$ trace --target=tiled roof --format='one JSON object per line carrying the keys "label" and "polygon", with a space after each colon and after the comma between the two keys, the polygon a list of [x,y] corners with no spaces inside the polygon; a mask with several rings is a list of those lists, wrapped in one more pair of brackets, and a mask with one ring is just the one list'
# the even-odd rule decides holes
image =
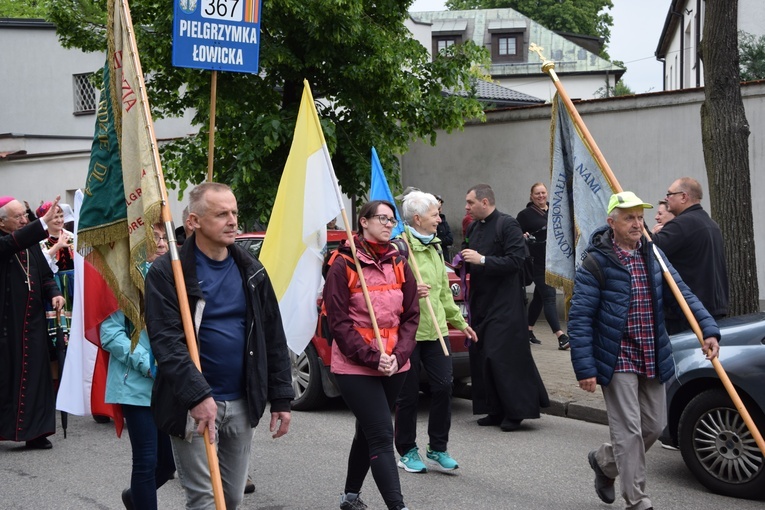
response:
{"label": "tiled roof", "polygon": [[[477,80],[475,84],[476,86],[476,95],[478,99],[484,102],[493,102],[506,105],[509,104],[524,105],[541,104],[546,102],[542,99],[528,95],[500,85],[483,80]],[[459,95],[466,95],[465,92]]]}

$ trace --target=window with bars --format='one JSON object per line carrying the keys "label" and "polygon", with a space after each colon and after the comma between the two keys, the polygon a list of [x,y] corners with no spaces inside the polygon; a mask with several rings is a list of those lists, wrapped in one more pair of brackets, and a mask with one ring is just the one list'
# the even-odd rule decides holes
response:
{"label": "window with bars", "polygon": [[92,83],[93,73],[85,73],[83,74],[77,74],[73,75],[74,105],[74,115],[81,115],[94,114],[96,110],[96,90]]}

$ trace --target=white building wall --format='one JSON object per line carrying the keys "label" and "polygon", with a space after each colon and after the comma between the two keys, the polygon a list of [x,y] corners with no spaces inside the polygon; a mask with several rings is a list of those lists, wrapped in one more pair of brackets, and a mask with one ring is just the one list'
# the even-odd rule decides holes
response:
{"label": "white building wall", "polygon": [[[0,81],[0,134],[6,133],[54,136],[94,136],[95,114],[74,115],[74,74],[94,73],[102,68],[105,62],[104,53],[85,53],[79,50],[65,49],[59,44],[54,28],[50,27],[35,28],[0,28],[0,68],[4,70],[4,77]],[[159,139],[183,136],[199,130],[191,127],[191,114],[184,117],[160,120],[155,127]],[[49,139],[50,147],[56,150],[55,142]]]}
{"label": "white building wall", "polygon": [[[535,181],[548,182],[550,178],[550,104],[488,113],[486,124],[469,124],[463,132],[439,133],[435,148],[423,143],[413,144],[410,151],[402,157],[403,184],[441,194],[445,201],[443,209],[455,235],[455,245],[461,240],[460,222],[464,215],[464,200],[467,187],[485,181],[495,189],[498,209],[515,215],[524,208],[529,198],[529,188]],[[659,93],[578,103],[576,107],[623,188],[632,191],[653,204],[663,197],[672,181],[684,175],[699,179],[704,190],[708,191],[701,141],[700,106],[704,99],[702,89],[670,93]],[[765,188],[765,84],[744,86],[742,92],[752,135],[750,139],[750,167],[760,300],[765,300],[765,195],[757,191]],[[701,203],[706,210],[711,210],[707,195]]]}
{"label": "white building wall", "polygon": [[[0,81],[0,153],[26,151],[26,157],[0,159],[0,181],[2,185],[2,194],[14,196],[35,206],[60,194],[65,202],[72,203],[74,191],[85,184],[96,118],[95,114],[74,115],[74,74],[91,73],[103,68],[105,57],[103,53],[87,53],[77,50],[64,49],[59,43],[54,28],[50,26],[20,28],[4,26],[0,30],[0,68],[5,72]],[[159,120],[154,128],[158,139],[169,139],[193,133],[198,130],[191,125],[191,113],[181,118]],[[184,204],[178,202],[176,192],[169,190],[173,216],[179,218]]]}
{"label": "white building wall", "polygon": [[73,74],[94,72],[104,65],[104,54],[93,53],[87,54],[77,50],[67,50],[60,46],[53,28],[36,28],[28,29],[7,28],[0,30],[0,62],[4,76],[0,83],[0,133],[43,134],[65,136],[93,136],[95,115],[73,116],[74,103],[73,88]]}
{"label": "white building wall", "polygon": [[[549,101],[554,97],[556,90],[551,78],[546,75],[534,76],[503,77],[497,80],[500,85],[528,95]],[[597,91],[604,92],[606,85],[605,76],[583,75],[565,75],[566,88],[570,96],[575,99],[593,99]],[[612,74],[609,78],[611,88],[615,87],[615,78]]]}
{"label": "white building wall", "polygon": [[[674,33],[665,59],[665,90],[676,90],[680,88],[680,77],[683,72],[688,73],[683,79],[683,88],[693,88],[704,85],[703,68],[703,63],[697,58],[700,48],[696,41],[703,39],[704,15],[706,6],[704,1],[700,2],[700,10],[696,0],[687,0],[681,10],[683,21]],[[765,34],[765,0],[738,0],[738,23],[739,29],[759,37]],[[685,59],[683,67],[679,65],[681,52]],[[685,34],[683,41],[684,48],[680,48],[681,32]],[[697,82],[696,75],[696,66],[699,66],[699,77]],[[697,35],[697,19],[700,19],[699,30]]]}
{"label": "white building wall", "polygon": [[409,17],[407,17],[404,23],[405,27],[409,30],[412,35],[412,38],[416,40],[427,50],[429,58],[432,60],[432,24],[428,23],[416,23]]}

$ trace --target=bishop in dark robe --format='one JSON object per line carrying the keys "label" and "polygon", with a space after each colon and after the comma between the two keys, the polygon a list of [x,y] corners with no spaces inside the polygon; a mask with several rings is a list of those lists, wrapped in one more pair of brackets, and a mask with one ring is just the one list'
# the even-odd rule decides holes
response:
{"label": "bishop in dark robe", "polygon": [[[51,303],[56,310],[60,310],[64,301],[38,243],[47,237],[46,227],[47,215],[30,223],[24,205],[11,197],[1,197],[0,202],[0,440],[25,441],[28,448],[47,449],[52,446],[47,437],[55,433],[55,401],[50,364],[50,343],[45,315],[45,303]],[[57,198],[51,211],[56,209]]]}

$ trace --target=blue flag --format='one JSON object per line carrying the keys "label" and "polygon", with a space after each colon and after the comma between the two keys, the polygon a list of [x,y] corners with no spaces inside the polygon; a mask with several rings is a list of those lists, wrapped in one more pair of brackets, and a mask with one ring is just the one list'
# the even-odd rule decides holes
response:
{"label": "blue flag", "polygon": [[369,195],[369,200],[385,200],[394,205],[395,211],[395,216],[398,221],[398,225],[392,230],[391,238],[399,236],[403,231],[403,223],[397,208],[396,203],[391,192],[375,148],[373,146],[371,160],[371,183]]}
{"label": "blue flag", "polygon": [[609,199],[614,190],[581,133],[576,127],[562,100],[556,95],[553,105],[551,184],[549,190],[549,223],[547,231],[546,268],[546,279],[548,284],[563,287],[567,302],[572,294],[575,270],[581,262],[592,232],[606,223],[606,210]]}

